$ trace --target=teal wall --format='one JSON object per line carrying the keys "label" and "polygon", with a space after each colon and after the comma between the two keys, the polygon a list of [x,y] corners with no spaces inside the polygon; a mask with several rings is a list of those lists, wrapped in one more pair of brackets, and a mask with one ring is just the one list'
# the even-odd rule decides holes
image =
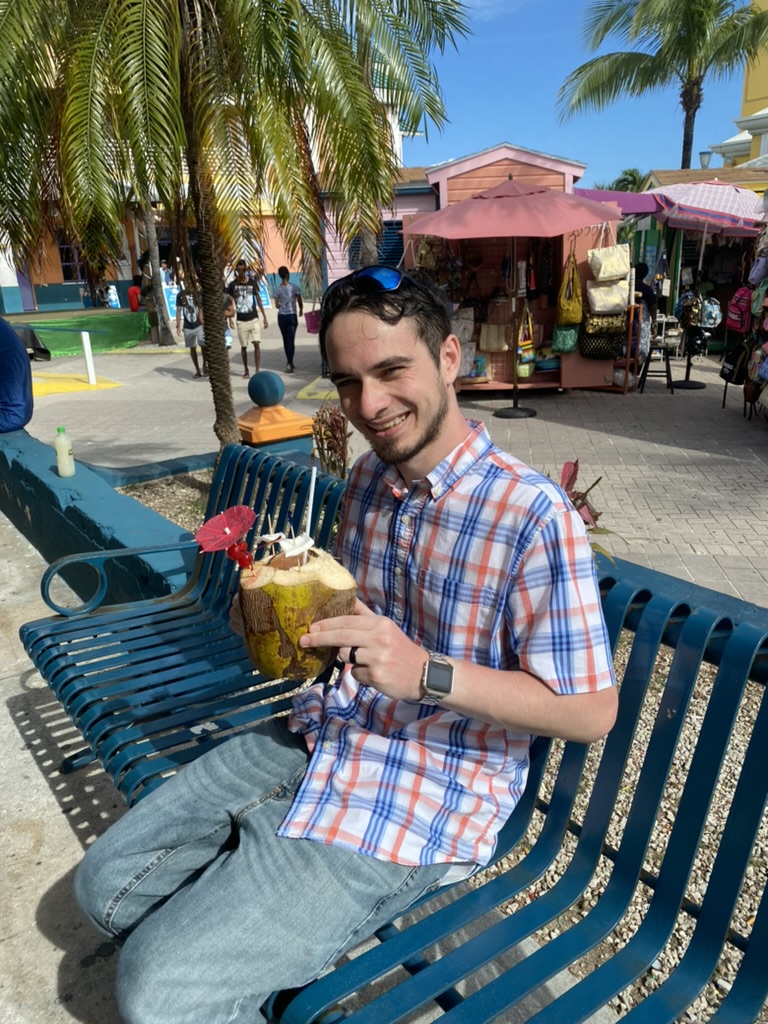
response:
{"label": "teal wall", "polygon": [[[98,473],[82,462],[77,462],[75,476],[66,479],[58,477],[53,447],[32,438],[24,429],[0,435],[0,510],[50,563],[63,556],[82,552],[135,547],[153,547],[191,540],[190,534],[130,497],[116,492]],[[139,600],[173,592],[186,581],[195,556],[193,549],[185,554],[173,553],[133,555],[108,562],[108,603]],[[83,601],[95,592],[96,576],[93,569],[82,566],[62,575]]]}
{"label": "teal wall", "polygon": [[0,288],[0,314],[23,312],[23,302],[20,288],[17,286],[4,286]]}

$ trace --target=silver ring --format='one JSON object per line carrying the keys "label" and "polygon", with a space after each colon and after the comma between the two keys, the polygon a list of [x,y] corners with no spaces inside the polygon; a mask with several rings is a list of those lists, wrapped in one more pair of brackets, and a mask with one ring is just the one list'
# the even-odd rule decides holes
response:
{"label": "silver ring", "polygon": [[348,661],[353,666],[357,664],[357,655],[358,647],[353,645],[350,650]]}

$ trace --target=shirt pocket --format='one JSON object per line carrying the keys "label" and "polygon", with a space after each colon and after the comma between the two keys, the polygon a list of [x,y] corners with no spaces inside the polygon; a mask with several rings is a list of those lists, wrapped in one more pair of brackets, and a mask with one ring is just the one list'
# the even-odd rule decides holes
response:
{"label": "shirt pocket", "polygon": [[476,656],[478,661],[485,662],[495,636],[497,642],[504,611],[504,599],[502,594],[490,587],[452,578],[423,568],[417,574],[416,583],[424,616],[425,633],[435,635],[435,642],[441,653],[458,657]]}

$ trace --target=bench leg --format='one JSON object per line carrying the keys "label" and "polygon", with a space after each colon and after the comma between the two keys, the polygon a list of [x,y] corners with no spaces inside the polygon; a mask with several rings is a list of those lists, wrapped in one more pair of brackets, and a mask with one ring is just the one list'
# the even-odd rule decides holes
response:
{"label": "bench leg", "polygon": [[64,775],[73,772],[94,762],[96,758],[92,751],[87,748],[65,758],[61,763],[60,770]]}

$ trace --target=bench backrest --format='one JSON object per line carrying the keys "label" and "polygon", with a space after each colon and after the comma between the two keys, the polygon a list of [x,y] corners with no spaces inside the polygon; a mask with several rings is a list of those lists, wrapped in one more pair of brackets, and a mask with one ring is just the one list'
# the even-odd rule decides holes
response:
{"label": "bench backrest", "polygon": [[[214,473],[205,514],[206,520],[236,505],[249,505],[258,517],[247,538],[249,546],[253,546],[254,538],[270,532],[300,533],[303,528],[311,481],[312,469],[277,457],[265,451],[240,445],[228,445],[222,451]],[[312,515],[309,531],[319,548],[331,549],[345,484],[336,477],[318,472],[313,496]],[[228,607],[237,587],[237,565],[222,552],[201,553],[197,560],[190,585],[203,591],[215,590],[216,601]],[[265,552],[263,548],[256,556],[261,557]]]}

